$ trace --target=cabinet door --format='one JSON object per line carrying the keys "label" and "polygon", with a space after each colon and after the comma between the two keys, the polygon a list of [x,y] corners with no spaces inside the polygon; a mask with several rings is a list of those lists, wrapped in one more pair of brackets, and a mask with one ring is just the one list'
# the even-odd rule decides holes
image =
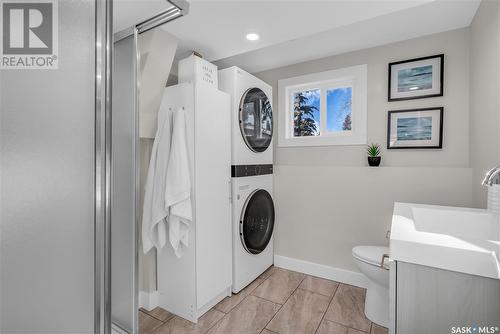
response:
{"label": "cabinet door", "polygon": [[484,326],[500,326],[500,280],[487,278],[417,265],[401,262],[397,262],[397,334],[450,333],[453,327]]}
{"label": "cabinet door", "polygon": [[[196,303],[197,299],[196,290],[197,272],[195,267],[197,262],[196,253],[198,247],[197,243],[198,223],[196,215],[197,211],[197,204],[192,195],[191,198],[195,214],[193,221],[189,224],[189,245],[184,251],[182,258],[180,259],[175,255],[172,247],[168,244],[157,252],[158,276],[159,306],[174,314],[194,322],[198,319]],[[186,113],[186,127],[188,148],[190,159],[191,178],[192,184],[192,194],[195,194],[196,182],[194,177],[195,157],[194,153],[195,149],[193,141],[195,137],[194,129],[195,113],[194,91],[193,84],[189,83],[184,83],[173,86],[167,87],[162,98],[162,108],[168,108],[173,112],[184,106]]]}
{"label": "cabinet door", "polygon": [[197,83],[195,87],[195,135],[196,225],[197,303],[199,308],[203,306],[226,289],[231,286],[232,238],[230,193],[231,163],[231,146],[230,99],[228,94],[221,92],[204,83]]}

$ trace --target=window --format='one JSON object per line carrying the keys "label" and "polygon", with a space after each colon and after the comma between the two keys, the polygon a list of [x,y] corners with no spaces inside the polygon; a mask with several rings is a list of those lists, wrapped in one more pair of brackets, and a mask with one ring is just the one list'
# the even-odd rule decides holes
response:
{"label": "window", "polygon": [[352,131],[352,87],[346,87],[331,89],[326,91],[327,125],[327,131],[329,132]]}
{"label": "window", "polygon": [[281,80],[278,84],[279,92],[279,133],[278,142],[279,146],[309,146],[332,145],[355,145],[366,144],[366,89],[367,65],[361,65],[352,67]]}
{"label": "window", "polygon": [[320,136],[320,89],[294,93],[292,97],[293,101],[293,113],[294,131],[293,135],[296,137],[307,136]]}

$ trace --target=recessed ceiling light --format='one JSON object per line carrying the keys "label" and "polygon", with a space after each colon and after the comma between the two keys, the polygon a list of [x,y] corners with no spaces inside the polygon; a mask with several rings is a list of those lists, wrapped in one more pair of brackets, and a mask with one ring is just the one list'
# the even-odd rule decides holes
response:
{"label": "recessed ceiling light", "polygon": [[258,34],[254,33],[250,33],[246,35],[246,39],[250,41],[255,41],[259,39],[261,37]]}

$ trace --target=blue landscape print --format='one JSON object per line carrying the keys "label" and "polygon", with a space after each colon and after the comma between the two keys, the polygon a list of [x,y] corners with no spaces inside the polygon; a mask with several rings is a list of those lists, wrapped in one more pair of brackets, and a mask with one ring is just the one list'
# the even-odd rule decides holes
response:
{"label": "blue landscape print", "polygon": [[420,140],[432,140],[432,117],[413,117],[411,118],[397,118],[397,141]]}
{"label": "blue landscape print", "polygon": [[432,88],[432,71],[433,65],[425,65],[427,66],[416,67],[407,69],[403,69],[398,71],[398,92],[406,92],[430,89]]}
{"label": "blue landscape print", "polygon": [[327,90],[327,130],[330,132],[335,132],[348,131],[352,130],[352,87],[347,87],[343,88],[339,88],[330,90]]}

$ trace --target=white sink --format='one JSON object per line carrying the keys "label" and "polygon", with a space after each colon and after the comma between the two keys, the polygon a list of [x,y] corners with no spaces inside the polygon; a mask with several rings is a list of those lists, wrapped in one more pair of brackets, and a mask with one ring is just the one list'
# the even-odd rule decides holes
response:
{"label": "white sink", "polygon": [[491,214],[487,210],[402,203],[395,203],[392,222],[390,244],[391,259],[406,262],[492,278],[500,279],[500,216]]}

